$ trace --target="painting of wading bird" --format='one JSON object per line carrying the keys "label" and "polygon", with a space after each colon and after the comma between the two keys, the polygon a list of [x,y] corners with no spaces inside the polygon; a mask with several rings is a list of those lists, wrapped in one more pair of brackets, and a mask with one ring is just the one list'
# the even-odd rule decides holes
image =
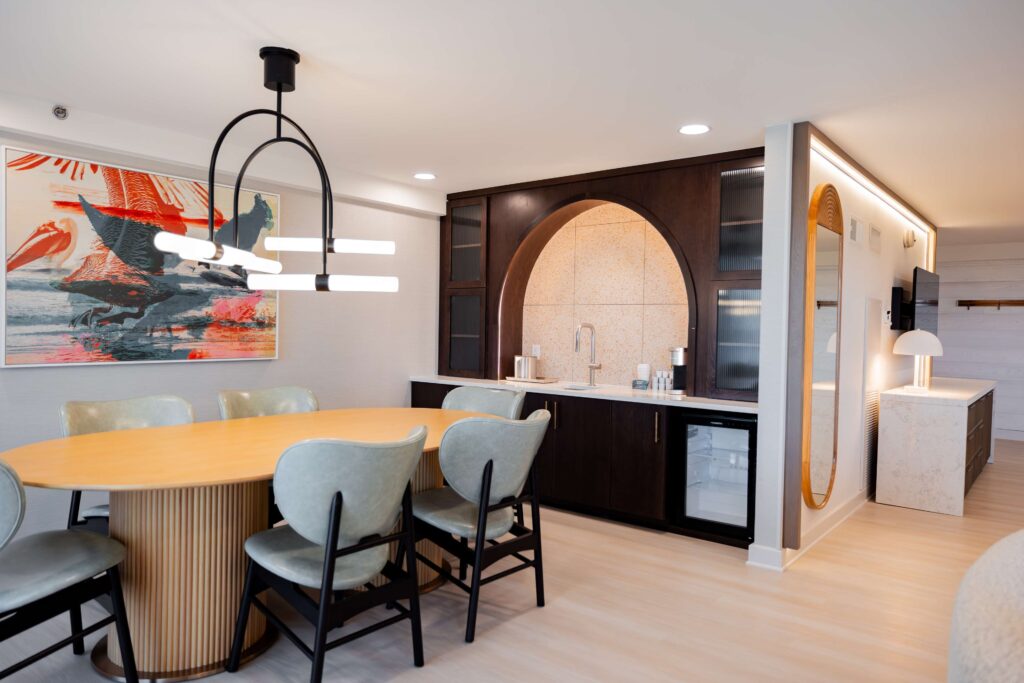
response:
{"label": "painting of wading bird", "polygon": [[229,244],[238,246],[266,257],[261,247],[264,236],[277,234],[281,198],[274,194],[242,191],[237,220],[232,219],[232,188],[216,186],[212,194],[203,182],[5,147],[0,152],[4,162],[2,220],[5,251],[3,366],[277,358],[277,292],[247,290],[245,270],[185,261],[154,248],[153,239],[162,230],[204,239],[208,236],[208,203],[213,200],[217,240]]}

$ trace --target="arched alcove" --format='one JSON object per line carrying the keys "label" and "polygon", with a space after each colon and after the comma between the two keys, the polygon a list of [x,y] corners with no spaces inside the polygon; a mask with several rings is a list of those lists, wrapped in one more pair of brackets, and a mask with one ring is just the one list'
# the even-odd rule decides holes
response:
{"label": "arched alcove", "polygon": [[[513,355],[530,352],[532,344],[541,344],[541,370],[565,380],[585,381],[590,339],[578,355],[572,352],[573,332],[580,321],[597,325],[598,360],[603,366],[596,377],[599,384],[628,384],[639,362],[649,362],[656,370],[669,367],[669,346],[680,345],[694,348],[698,301],[685,257],[672,235],[647,211],[619,198],[573,200],[541,217],[526,234],[512,258],[502,289],[499,316],[499,376],[510,374]],[[557,274],[557,261],[572,258],[572,293],[554,291],[568,283],[566,273]],[[545,282],[531,280],[539,264],[542,271]],[[569,233],[572,237],[572,256],[567,254]],[[647,254],[651,254],[651,279],[647,270]],[[535,307],[552,306],[545,312]],[[550,323],[552,328],[538,331]]]}

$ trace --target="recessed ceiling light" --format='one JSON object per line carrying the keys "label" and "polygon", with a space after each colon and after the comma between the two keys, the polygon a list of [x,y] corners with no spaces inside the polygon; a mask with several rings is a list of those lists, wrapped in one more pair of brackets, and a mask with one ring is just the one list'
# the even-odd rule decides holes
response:
{"label": "recessed ceiling light", "polygon": [[687,124],[680,127],[679,133],[686,135],[699,135],[707,133],[710,131],[710,126],[703,124]]}
{"label": "recessed ceiling light", "polygon": [[416,172],[413,177],[418,180],[425,180],[427,181],[436,179],[436,175],[431,172]]}

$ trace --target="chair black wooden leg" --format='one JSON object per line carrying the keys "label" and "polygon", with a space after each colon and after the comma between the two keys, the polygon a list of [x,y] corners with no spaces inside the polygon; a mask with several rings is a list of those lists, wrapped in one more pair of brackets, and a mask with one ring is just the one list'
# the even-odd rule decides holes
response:
{"label": "chair black wooden leg", "polygon": [[493,469],[493,461],[488,461],[485,467],[482,480],[481,495],[478,510],[477,531],[474,552],[474,562],[469,604],[465,641],[469,643],[474,642],[477,613],[482,576],[484,551],[486,546],[486,539],[487,509],[490,503],[490,488]]}
{"label": "chair black wooden leg", "polygon": [[320,683],[322,679],[326,649],[326,641],[329,628],[328,621],[331,594],[329,586],[324,586],[321,590],[320,600],[315,627],[311,675],[310,679],[311,683]]}
{"label": "chair black wooden leg", "polygon": [[107,570],[111,585],[110,593],[115,623],[125,680],[129,683],[138,683],[138,677],[131,638],[118,568],[114,567]]}
{"label": "chair black wooden leg", "polygon": [[[412,577],[413,585],[409,600],[409,606],[414,655],[414,666],[419,667],[424,666],[424,657],[418,584],[418,570],[414,546],[407,554],[407,572]],[[410,534],[409,544],[414,543]]]}
{"label": "chair black wooden leg", "polygon": [[[459,560],[459,579],[465,582],[466,578],[467,569],[465,561],[461,558]],[[464,550],[468,550],[468,538],[462,537],[464,538],[460,538],[460,542]]]}
{"label": "chair black wooden leg", "polygon": [[333,588],[336,559],[335,555],[338,544],[340,522],[343,506],[343,497],[340,491],[334,494],[329,518],[330,522],[326,542],[318,609],[315,627],[310,683],[320,683],[322,679],[328,631],[330,627],[329,616],[334,593]]}
{"label": "chair black wooden leg", "polygon": [[[72,634],[80,633],[83,629],[81,605],[75,605],[69,610],[70,624]],[[75,655],[81,655],[85,653],[84,637],[79,637],[74,640],[72,644],[72,650]]]}
{"label": "chair black wooden leg", "polygon": [[231,650],[228,662],[225,668],[229,672],[236,672],[239,668],[245,633],[255,586],[255,563],[249,558],[247,565],[247,569],[243,592],[235,627]]}
{"label": "chair black wooden leg", "polygon": [[531,503],[532,511],[532,532],[535,537],[534,562],[536,593],[536,599],[538,607],[543,607],[545,603],[543,571],[542,546],[539,506],[535,498]]}

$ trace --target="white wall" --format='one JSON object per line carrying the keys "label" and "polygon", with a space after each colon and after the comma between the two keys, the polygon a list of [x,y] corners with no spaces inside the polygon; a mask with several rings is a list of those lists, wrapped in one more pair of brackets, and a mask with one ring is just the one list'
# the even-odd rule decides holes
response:
{"label": "white wall", "polygon": [[990,379],[998,382],[994,410],[994,425],[997,438],[1024,440],[1024,312],[1024,308],[973,308],[969,310],[955,305],[957,299],[1024,299],[1024,241],[1009,243],[946,244],[940,229],[937,268],[940,275],[940,303],[939,336],[944,348],[944,355],[933,360],[934,376]]}
{"label": "white wall", "polygon": [[762,295],[759,365],[759,395],[754,542],[748,549],[748,564],[779,570],[784,566],[785,554],[782,545],[786,418],[789,271],[792,201],[792,174],[793,124],[782,124],[765,129],[765,173],[761,287]]}
{"label": "white wall", "polygon": [[[410,374],[432,374],[436,368],[439,228],[437,218],[336,201],[334,226],[342,236],[396,240],[395,257],[332,256],[336,270],[356,274],[395,274],[401,279],[398,294],[365,294],[281,292],[279,361],[259,361],[1,369],[0,374],[0,451],[26,443],[58,437],[57,407],[66,400],[111,399],[158,393],[177,393],[193,403],[199,420],[215,419],[217,389],[299,384],[310,387],[320,398],[323,407],[408,405]],[[282,234],[316,234],[320,225],[320,195],[260,181],[247,186],[281,194]],[[0,142],[68,153],[100,161],[195,177],[194,169],[64,145],[48,145],[38,140],[6,137]],[[62,526],[66,520],[69,494],[29,489],[28,514],[21,533]],[[317,267],[318,255],[283,255],[286,272],[309,272]],[[97,495],[88,497],[90,504],[102,498]]]}
{"label": "white wall", "polygon": [[[903,234],[910,226],[908,221],[818,154],[811,153],[810,191],[822,183],[832,183],[838,190],[843,210],[844,238],[839,385],[837,473],[830,501],[822,511],[803,507],[800,549],[805,549],[830,530],[867,498],[865,480],[864,395],[866,390],[883,390],[912,381],[912,359],[893,355],[892,348],[898,333],[889,329],[889,321],[868,320],[868,310],[888,312],[892,286],[910,283],[914,266],[926,266],[927,242],[923,235],[909,250],[903,246]],[[870,233],[872,226],[880,230],[880,241],[872,248]],[[851,225],[855,219],[860,225],[859,239],[853,241]]]}

